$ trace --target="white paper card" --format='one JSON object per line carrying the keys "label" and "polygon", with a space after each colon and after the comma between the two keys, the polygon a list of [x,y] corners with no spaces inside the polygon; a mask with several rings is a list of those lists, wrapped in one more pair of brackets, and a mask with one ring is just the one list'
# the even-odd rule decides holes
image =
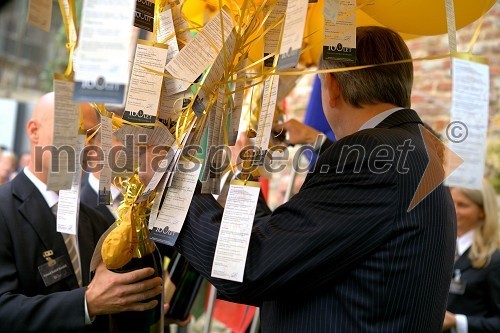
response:
{"label": "white paper card", "polygon": [[175,33],[175,29],[173,20],[172,15],[172,11],[170,8],[160,13],[160,18],[159,29],[157,33],[157,39],[158,43],[163,43],[168,45],[168,53],[166,63],[170,62],[174,56],[176,56],[179,51],[177,40]]}
{"label": "white paper card", "polygon": [[162,45],[162,47],[150,45],[149,42],[140,40],[137,45],[130,82],[123,119],[133,122],[148,123],[155,123],[159,104],[163,80],[163,76],[154,73],[146,69],[147,68],[163,73],[163,69],[165,65],[168,51],[166,46]]}
{"label": "white paper card", "polygon": [[64,80],[54,79],[54,96],[55,102],[54,121],[51,163],[51,167],[48,176],[47,189],[57,191],[63,189],[70,189],[72,185],[74,172],[77,164],[75,146],[77,137],[78,121],[79,116],[77,105],[72,101],[73,89],[73,82]]}
{"label": "white paper card", "polygon": [[335,23],[327,19],[324,19],[324,32],[323,55],[323,59],[329,60],[350,61],[354,62],[356,58],[355,54],[356,42],[356,16],[355,12],[356,4],[356,0],[340,0],[340,5],[338,11],[338,16]]}
{"label": "white paper card", "polygon": [[111,103],[122,104],[129,77],[129,68],[128,59],[132,28],[134,18],[136,1],[132,0],[111,1],[91,0],[85,0],[83,4],[81,26],[79,35],[78,58],[78,70],[75,74],[75,94],[74,99],[78,101],[91,101],[99,103]]}
{"label": "white paper card", "polygon": [[52,10],[52,0],[30,0],[29,5],[27,21],[28,23],[48,32],[50,31],[51,24]]}
{"label": "white paper card", "polygon": [[132,136],[135,143],[136,142],[143,142],[149,145],[157,146],[160,145],[164,146],[168,146],[172,145],[175,139],[166,126],[159,122],[156,122],[155,126],[151,129],[149,128],[129,125],[125,124],[113,133],[120,142],[125,143],[127,136]]}
{"label": "white paper card", "polygon": [[214,258],[211,276],[213,277],[242,282],[250,238],[260,189],[259,183],[249,182],[246,186],[237,184],[232,182],[229,191],[222,219],[217,243]]}
{"label": "white paper card", "polygon": [[[165,69],[176,79],[167,81],[167,94],[173,94],[184,91],[201,75],[206,68],[212,64],[221,50],[223,45],[230,34],[233,27],[231,16],[225,6],[219,13],[215,15],[195,37],[192,41],[181,50],[167,65]],[[221,14],[222,16],[222,24],[224,31],[222,34],[221,25]]]}
{"label": "white paper card", "polygon": [[176,36],[178,42],[178,46],[179,50],[181,49],[193,39],[192,35],[190,33],[189,26],[185,19],[183,18],[180,10],[180,6],[176,5],[172,7],[172,17],[174,24]]}
{"label": "white paper card", "polygon": [[247,60],[246,56],[244,59],[240,59],[237,69],[236,82],[233,97],[233,104],[231,114],[231,118],[229,131],[228,136],[228,146],[234,146],[237,140],[240,121],[243,104],[245,81],[243,80],[246,76],[246,73],[242,69],[246,67],[248,58]]}
{"label": "white paper card", "polygon": [[112,146],[112,119],[105,116],[101,116],[100,140],[101,146],[104,156],[104,163],[101,171],[100,172],[99,183],[98,204],[105,205],[110,205],[111,201],[111,191],[112,173],[109,159]]}
{"label": "white paper card", "polygon": [[340,4],[340,0],[324,0],[323,15],[325,19],[335,24],[338,14],[338,12]]}
{"label": "white paper card", "polygon": [[159,242],[170,246],[174,245],[184,223],[196,186],[201,168],[200,164],[189,161],[179,161],[177,170],[173,175],[171,185],[168,189],[162,206],[153,229],[149,237],[156,242]]}
{"label": "white paper card", "polygon": [[288,0],[285,21],[283,27],[283,33],[280,47],[278,65],[278,70],[294,67],[296,66],[299,60],[303,38],[304,26],[306,22],[306,18],[308,6],[308,2],[303,0]]}
{"label": "white paper card", "polygon": [[489,100],[489,69],[487,65],[455,58],[452,58],[452,71],[453,81],[451,121],[447,129],[447,135],[449,142],[449,148],[463,159],[464,163],[457,168],[445,181],[446,185],[452,186],[481,189],[485,165],[485,154],[488,122]]}
{"label": "white paper card", "polygon": [[[57,231],[59,232],[76,235],[77,234],[80,196],[80,186],[82,170],[80,163],[77,163],[76,171],[73,176],[71,189],[59,191],[58,207],[57,212]],[[77,154],[77,160],[80,161],[80,156],[85,144],[86,135],[78,135],[75,147]]]}
{"label": "white paper card", "polygon": [[278,91],[279,81],[279,75],[272,75],[267,78],[265,82],[262,101],[262,105],[261,112],[259,118],[257,134],[256,141],[257,146],[264,150],[268,149],[271,133],[273,120],[275,112],[276,100]]}
{"label": "white paper card", "polygon": [[[267,32],[264,36],[264,56],[268,56],[270,54],[279,52],[279,39],[283,23],[282,23]],[[267,29],[280,19],[286,13],[287,5],[288,0],[279,0],[275,3],[269,3],[266,5],[265,12],[272,10],[268,18],[265,23],[265,29]],[[267,67],[272,67],[274,60],[274,56],[264,60],[264,65]]]}

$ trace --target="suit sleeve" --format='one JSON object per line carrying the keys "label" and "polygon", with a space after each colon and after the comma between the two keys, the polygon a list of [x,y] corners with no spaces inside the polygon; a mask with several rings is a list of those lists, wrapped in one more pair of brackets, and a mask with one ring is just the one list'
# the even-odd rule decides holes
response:
{"label": "suit sleeve", "polygon": [[491,263],[492,266],[488,275],[488,291],[491,296],[492,315],[487,317],[479,316],[467,316],[468,324],[468,333],[496,333],[500,332],[500,257],[497,257],[496,261]]}
{"label": "suit sleeve", "polygon": [[286,296],[293,297],[293,293],[305,293],[322,288],[348,272],[387,240],[397,211],[398,197],[394,176],[391,172],[374,177],[362,168],[360,172],[349,172],[348,168],[353,168],[352,161],[348,160],[345,166],[346,172],[339,174],[332,172],[324,174],[317,173],[290,201],[276,209],[271,216],[256,218],[251,236],[245,269],[243,283],[234,282],[210,277],[212,265],[222,212],[222,208],[218,206],[210,195],[195,194],[184,226],[177,243],[181,251],[197,270],[209,280],[225,298],[232,301],[258,305],[264,301]]}
{"label": "suit sleeve", "polygon": [[81,288],[70,291],[53,293],[49,295],[26,296],[18,292],[18,275],[23,273],[17,270],[14,257],[22,254],[13,252],[12,239],[4,216],[0,213],[0,332],[22,333],[37,332],[78,332],[84,330],[84,297],[85,289]]}

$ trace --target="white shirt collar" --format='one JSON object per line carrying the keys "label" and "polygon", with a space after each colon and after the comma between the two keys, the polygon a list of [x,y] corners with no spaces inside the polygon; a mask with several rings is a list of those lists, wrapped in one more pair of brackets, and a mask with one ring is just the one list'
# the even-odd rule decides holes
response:
{"label": "white shirt collar", "polygon": [[460,237],[457,238],[457,252],[460,256],[468,250],[471,246],[473,242],[474,230],[475,229],[473,229],[464,234]]}
{"label": "white shirt collar", "polygon": [[379,124],[385,119],[392,114],[400,110],[405,109],[401,107],[397,107],[385,111],[378,114],[373,117],[366,122],[360,127],[358,131],[359,131],[376,127]]}
{"label": "white shirt collar", "polygon": [[[89,173],[88,180],[88,182],[90,186],[95,192],[95,193],[99,193],[99,179],[96,177],[95,177],[93,173]],[[120,194],[120,192],[112,183],[111,190],[111,197],[114,202]]]}
{"label": "white shirt collar", "polygon": [[44,198],[50,209],[51,208],[58,203],[58,194],[55,192],[51,190],[47,190],[47,187],[45,183],[44,183],[39,179],[26,167],[25,167],[23,171],[28,178],[34,185],[37,188]]}

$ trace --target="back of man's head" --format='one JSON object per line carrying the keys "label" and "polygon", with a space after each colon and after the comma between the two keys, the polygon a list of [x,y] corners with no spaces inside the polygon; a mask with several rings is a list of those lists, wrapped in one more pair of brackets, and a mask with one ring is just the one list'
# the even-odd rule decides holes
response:
{"label": "back of man's head", "polygon": [[[343,96],[346,102],[357,108],[368,105],[387,103],[402,107],[411,107],[411,91],[413,83],[413,65],[411,61],[411,54],[406,44],[399,34],[388,28],[373,26],[369,27],[357,27],[356,32],[356,63],[320,59],[320,69],[326,69],[343,68],[357,66],[376,65],[369,68],[331,73],[326,75],[331,75],[336,78],[342,91]],[[380,65],[393,62],[401,62],[396,64]]]}

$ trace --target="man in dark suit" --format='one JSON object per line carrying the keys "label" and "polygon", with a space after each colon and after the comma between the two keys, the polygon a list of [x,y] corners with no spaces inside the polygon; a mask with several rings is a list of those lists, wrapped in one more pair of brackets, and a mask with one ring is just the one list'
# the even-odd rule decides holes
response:
{"label": "man in dark suit", "polygon": [[[212,265],[223,210],[210,195],[195,193],[188,215],[176,245],[193,266],[216,287],[221,296],[231,301],[261,306],[261,327],[263,333],[334,332],[441,332],[453,262],[456,231],[453,204],[448,190],[440,184],[415,206],[410,206],[428,164],[438,160],[436,149],[432,144],[426,149],[421,132],[422,122],[414,110],[409,109],[413,75],[412,62],[408,61],[390,65],[376,66],[358,70],[328,73],[322,77],[324,113],[337,138],[338,143],[324,142],[319,159],[298,193],[268,216],[254,219],[242,284],[211,277]],[[391,30],[377,27],[362,27],[357,29],[356,66],[396,62],[412,58],[402,38]],[[322,69],[354,66],[345,62],[322,61]]]}
{"label": "man in dark suit", "polygon": [[[102,263],[97,269],[93,281],[89,284],[89,266],[94,249],[99,238],[106,228],[106,224],[96,212],[81,203],[79,212],[78,237],[72,239],[56,231],[56,219],[54,213],[57,207],[58,193],[46,189],[50,155],[36,156],[34,147],[51,145],[54,113],[54,93],[42,97],[35,107],[32,118],[26,126],[31,145],[31,160],[29,165],[10,183],[0,187],[0,332],[73,332],[84,331],[103,332],[107,330],[105,321],[99,315],[115,313],[123,311],[140,311],[155,307],[155,301],[146,303],[141,302],[161,292],[161,278],[147,279],[154,271],[148,268],[123,274],[117,274],[106,270]],[[35,164],[41,158],[41,170],[35,169]],[[72,246],[65,244],[67,239]],[[92,319],[98,317],[92,325]]]}

